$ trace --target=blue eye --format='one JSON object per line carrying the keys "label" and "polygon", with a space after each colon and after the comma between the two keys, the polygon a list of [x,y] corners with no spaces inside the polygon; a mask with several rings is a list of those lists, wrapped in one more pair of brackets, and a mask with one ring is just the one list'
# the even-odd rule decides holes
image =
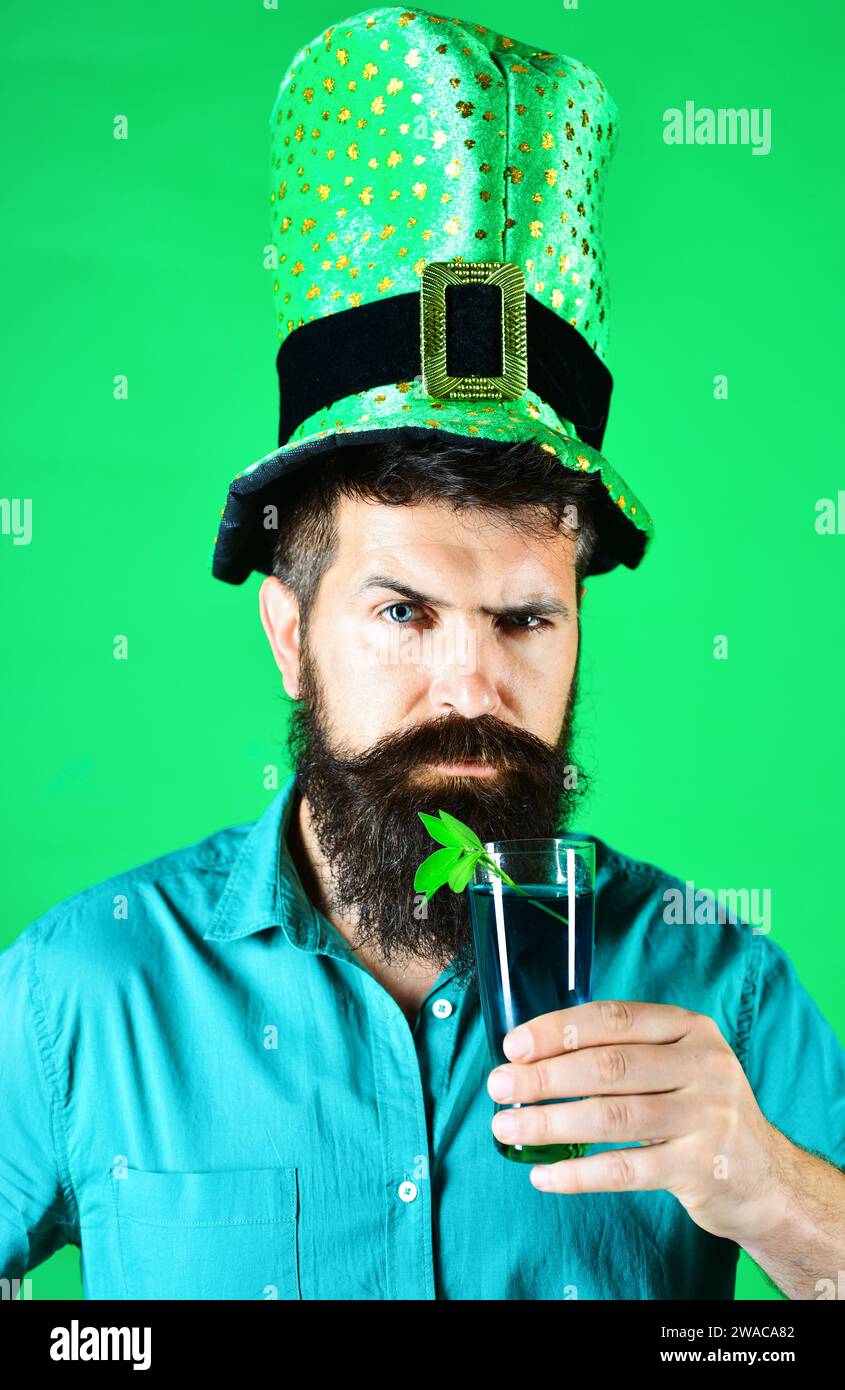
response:
{"label": "blue eye", "polygon": [[511,617],[506,620],[510,625],[518,630],[531,631],[536,631],[548,626],[547,620],[534,614],[524,614]]}
{"label": "blue eye", "polygon": [[396,618],[392,618],[391,621],[395,621],[398,625],[405,625],[413,619],[415,606],[406,602],[395,602],[382,611],[383,615],[391,614],[396,610],[403,610],[407,616]]}

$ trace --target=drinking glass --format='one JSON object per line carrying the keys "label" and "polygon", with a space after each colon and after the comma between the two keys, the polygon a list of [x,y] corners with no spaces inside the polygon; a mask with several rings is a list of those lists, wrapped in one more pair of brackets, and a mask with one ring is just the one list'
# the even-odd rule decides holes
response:
{"label": "drinking glass", "polygon": [[[488,842],[484,848],[489,859],[505,876],[505,882],[483,858],[476,864],[469,887],[471,917],[481,1005],[493,1067],[508,1061],[502,1047],[504,1036],[515,1027],[539,1015],[590,1001],[594,937],[595,845],[593,841],[562,837]],[[585,1154],[591,1145],[583,1142],[533,1146],[505,1143],[493,1137],[500,1154],[521,1163],[550,1163]],[[495,1103],[495,1111],[512,1107]],[[530,1104],[562,1103],[555,1100]]]}

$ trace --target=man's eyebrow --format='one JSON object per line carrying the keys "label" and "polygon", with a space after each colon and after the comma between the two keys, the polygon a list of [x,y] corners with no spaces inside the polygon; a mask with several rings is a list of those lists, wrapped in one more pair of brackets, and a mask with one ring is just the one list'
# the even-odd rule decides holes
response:
{"label": "man's eyebrow", "polygon": [[[500,607],[481,606],[477,611],[487,616],[552,616],[569,617],[570,607],[555,597],[529,596],[518,603]],[[404,600],[443,609],[456,607],[452,602],[419,592],[404,581],[385,575],[376,574],[367,577],[357,588],[356,593],[363,593],[373,589],[384,589],[399,594]]]}

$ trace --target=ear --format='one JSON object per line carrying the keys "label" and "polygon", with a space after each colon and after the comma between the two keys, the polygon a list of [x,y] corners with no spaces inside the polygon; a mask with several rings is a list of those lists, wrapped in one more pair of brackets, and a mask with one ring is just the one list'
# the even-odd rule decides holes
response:
{"label": "ear", "polygon": [[299,668],[300,664],[300,618],[298,600],[291,589],[274,576],[264,579],[259,591],[259,605],[261,620],[277,665],[281,673],[285,690],[290,698],[296,700],[300,698]]}

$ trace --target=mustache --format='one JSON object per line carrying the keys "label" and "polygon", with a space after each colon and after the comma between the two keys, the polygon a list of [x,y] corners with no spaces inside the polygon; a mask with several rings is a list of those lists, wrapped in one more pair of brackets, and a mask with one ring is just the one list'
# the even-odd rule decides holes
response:
{"label": "mustache", "polygon": [[468,719],[454,712],[383,736],[362,754],[337,756],[345,767],[363,774],[382,767],[387,758],[394,772],[403,765],[412,766],[429,763],[471,761],[510,771],[518,771],[544,763],[556,755],[557,749],[540,738],[493,715],[483,715]]}

